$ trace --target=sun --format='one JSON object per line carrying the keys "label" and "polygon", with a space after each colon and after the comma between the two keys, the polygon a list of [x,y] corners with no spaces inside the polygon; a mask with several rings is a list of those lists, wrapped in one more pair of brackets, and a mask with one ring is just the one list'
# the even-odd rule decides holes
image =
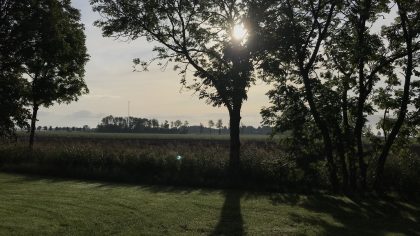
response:
{"label": "sun", "polygon": [[240,41],[242,41],[245,37],[247,35],[247,31],[243,24],[238,24],[234,26],[232,34],[233,39]]}

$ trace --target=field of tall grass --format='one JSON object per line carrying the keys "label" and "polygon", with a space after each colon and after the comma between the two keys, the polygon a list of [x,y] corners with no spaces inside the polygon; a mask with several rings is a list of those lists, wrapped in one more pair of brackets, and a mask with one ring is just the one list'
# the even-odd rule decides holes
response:
{"label": "field of tall grass", "polygon": [[[224,188],[228,186],[228,170],[229,141],[220,139],[214,140],[203,138],[188,139],[141,137],[131,137],[127,138],[108,136],[86,136],[86,137],[58,135],[51,136],[45,135],[38,138],[36,145],[31,152],[28,148],[23,136],[18,143],[0,143],[0,171],[27,173],[52,176],[146,184],[155,184],[179,186]],[[297,160],[292,154],[288,153],[274,140],[258,139],[243,139],[242,143],[241,184],[240,188],[251,190],[299,192],[309,192],[329,189],[325,163],[322,157],[316,157]],[[409,161],[396,156],[391,156],[387,165],[385,180],[389,189],[393,191],[416,193],[420,193],[420,158],[418,153],[414,153]]]}

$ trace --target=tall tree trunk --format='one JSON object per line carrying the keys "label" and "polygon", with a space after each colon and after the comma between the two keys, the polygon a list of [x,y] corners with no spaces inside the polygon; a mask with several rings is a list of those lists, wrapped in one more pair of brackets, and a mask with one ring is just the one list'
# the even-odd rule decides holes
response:
{"label": "tall tree trunk", "polygon": [[[310,111],[314,119],[317,126],[320,130],[323,137],[324,149],[327,161],[327,166],[329,173],[329,178],[333,191],[337,192],[339,188],[339,184],[337,174],[337,169],[334,160],[332,140],[331,139],[327,124],[321,117],[316,106],[312,89],[311,79],[309,76],[310,72],[313,67],[323,40],[324,40],[326,36],[333,17],[336,6],[336,4],[333,0],[330,7],[326,22],[322,27],[322,31],[317,31],[320,33],[312,50],[310,50],[306,47],[302,48],[302,44],[298,43],[300,41],[296,39],[295,49],[297,53],[297,59],[300,75],[303,79],[305,90],[305,96],[310,108]],[[289,12],[289,16],[293,24],[294,22],[294,10],[290,3],[288,4]],[[312,28],[314,31],[320,26],[317,24],[313,24]],[[310,55],[308,62],[307,59],[308,54]],[[315,16],[316,19],[319,16]],[[294,34],[294,31],[290,32]]]}
{"label": "tall tree trunk", "polygon": [[334,161],[333,148],[332,142],[327,125],[321,117],[319,113],[314,100],[314,96],[312,91],[312,87],[310,81],[310,79],[307,73],[303,73],[302,75],[305,87],[305,92],[306,98],[309,104],[311,113],[317,125],[320,130],[323,137],[324,149],[327,161],[327,165],[329,174],[329,180],[331,184],[333,192],[338,192],[339,188],[339,183],[337,175],[337,168]]}
{"label": "tall tree trunk", "polygon": [[366,189],[367,165],[364,159],[364,152],[362,134],[362,130],[365,124],[364,110],[366,99],[368,95],[366,88],[366,78],[365,73],[366,53],[365,49],[366,45],[366,39],[365,35],[367,31],[366,24],[370,17],[370,13],[372,6],[372,0],[365,0],[360,2],[358,7],[360,7],[359,14],[360,15],[357,19],[356,24],[356,30],[358,37],[357,41],[358,59],[358,87],[359,93],[356,116],[356,123],[354,131],[355,139],[357,147],[357,157],[359,162],[359,166],[361,178],[360,181],[361,187],[363,191]]}
{"label": "tall tree trunk", "polygon": [[[360,182],[363,192],[366,188],[367,166],[364,159],[364,153],[362,131],[365,124],[364,109],[366,98],[365,78],[364,69],[364,59],[363,57],[359,59],[359,66],[358,64],[359,70],[359,93],[357,105],[356,119],[356,123],[354,131],[354,137],[356,142],[357,150],[357,156],[359,164],[360,174]],[[359,36],[359,42],[363,42],[363,36]]]}
{"label": "tall tree trunk", "polygon": [[33,147],[35,132],[36,127],[37,115],[39,107],[37,104],[34,104],[33,106],[33,110],[31,120],[30,132],[29,145],[30,149],[34,148]]}
{"label": "tall tree trunk", "polygon": [[364,150],[363,145],[362,132],[361,132],[356,136],[357,142],[357,154],[359,163],[361,182],[360,181],[362,191],[365,191],[367,186],[367,165],[364,159]]}
{"label": "tall tree trunk", "polygon": [[230,120],[230,145],[229,168],[229,173],[232,185],[236,186],[239,184],[240,176],[241,172],[240,171],[241,166],[240,165],[240,122],[241,119],[240,112],[241,109],[239,105],[238,107],[234,107],[230,112],[229,110]]}
{"label": "tall tree trunk", "polygon": [[340,163],[342,176],[342,188],[343,192],[348,192],[349,188],[349,176],[347,166],[345,151],[343,140],[344,139],[342,133],[338,124],[335,125],[336,135],[336,142],[337,150],[340,160],[339,159]]}
{"label": "tall tree trunk", "polygon": [[351,131],[348,116],[348,103],[347,94],[349,89],[349,85],[348,82],[349,76],[346,75],[346,76],[343,81],[342,105],[343,121],[344,130],[345,144],[345,148],[348,162],[349,166],[348,177],[349,184],[349,188],[352,192],[356,191],[357,185],[357,176],[356,172],[355,159],[354,160],[355,155],[354,146],[354,141],[353,143],[352,138]]}
{"label": "tall tree trunk", "polygon": [[412,39],[412,35],[411,28],[408,22],[408,19],[406,11],[401,5],[401,4],[398,0],[397,3],[399,9],[399,13],[401,20],[401,24],[403,29],[405,41],[407,48],[407,65],[405,71],[405,79],[404,90],[400,108],[397,120],[394,125],[386,141],[378,160],[376,171],[376,176],[374,184],[374,188],[379,192],[382,192],[383,188],[382,183],[384,168],[391,147],[395,140],[406,117],[408,104],[410,99],[410,93],[411,79],[413,67],[413,56]]}

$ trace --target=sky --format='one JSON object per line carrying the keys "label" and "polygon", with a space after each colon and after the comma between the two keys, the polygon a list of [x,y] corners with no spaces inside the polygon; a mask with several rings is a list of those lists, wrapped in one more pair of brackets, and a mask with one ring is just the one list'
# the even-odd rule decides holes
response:
{"label": "sky", "polygon": [[[160,121],[169,120],[187,120],[192,125],[207,124],[208,120],[222,119],[226,126],[228,122],[228,113],[225,107],[216,108],[207,104],[191,91],[183,89],[180,83],[180,76],[169,67],[164,71],[157,67],[152,67],[146,72],[133,72],[133,58],[139,58],[146,60],[152,58],[154,54],[152,50],[154,45],[143,39],[128,42],[122,39],[106,38],[102,37],[101,30],[93,25],[94,21],[100,19],[100,14],[93,12],[88,0],[73,0],[71,4],[82,12],[82,22],[85,26],[86,44],[90,58],[86,66],[85,81],[91,93],[81,96],[78,101],[67,104],[57,104],[48,108],[40,108],[38,125],[45,126],[79,126],[88,125],[95,128],[102,118],[108,115],[121,116],[127,116],[128,110],[128,105],[130,101],[130,115],[136,117],[155,118]],[[242,111],[242,122],[246,125],[259,126],[261,121],[260,111],[263,106],[270,106],[266,94],[270,87],[261,81],[257,81],[255,85],[250,88],[248,95],[248,100],[244,103]]]}

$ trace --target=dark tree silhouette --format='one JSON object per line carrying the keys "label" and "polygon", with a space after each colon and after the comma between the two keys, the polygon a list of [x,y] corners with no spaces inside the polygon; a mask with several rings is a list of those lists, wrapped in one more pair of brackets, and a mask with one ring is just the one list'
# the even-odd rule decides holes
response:
{"label": "dark tree silhouette", "polygon": [[[229,0],[204,1],[166,0],[160,1],[152,0],[130,1],[104,0],[90,0],[94,10],[102,15],[103,19],[96,22],[97,26],[102,28],[104,36],[125,37],[133,40],[143,36],[149,41],[161,44],[153,50],[158,54],[154,60],[162,60],[164,68],[169,63],[173,63],[182,76],[181,82],[184,86],[197,92],[200,99],[206,99],[207,103],[216,106],[225,106],[228,110],[230,118],[230,174],[238,177],[240,162],[240,150],[239,127],[241,116],[241,109],[243,101],[247,99],[247,91],[253,80],[251,73],[253,67],[250,57],[250,51],[243,39],[236,39],[232,34],[236,25],[244,23],[244,16],[248,9],[243,1]],[[133,61],[145,70],[150,63],[137,59]],[[187,80],[187,73],[190,69],[194,71],[192,81]]]}
{"label": "dark tree silhouette", "polygon": [[[314,1],[295,1],[279,0],[277,1],[254,1],[254,15],[255,23],[253,24],[261,39],[262,54],[264,58],[262,65],[263,69],[270,72],[282,82],[286,86],[290,86],[285,82],[288,80],[303,85],[303,97],[308,103],[310,112],[317,126],[320,130],[324,143],[324,149],[328,165],[329,179],[334,190],[337,191],[339,186],[337,174],[337,168],[334,159],[332,138],[328,126],[328,122],[321,112],[316,100],[314,89],[317,84],[313,77],[313,72],[315,64],[319,58],[319,50],[330,28],[332,20],[337,11],[337,1],[324,0]],[[265,27],[260,27],[260,18]],[[272,53],[273,56],[265,56],[266,53]]]}
{"label": "dark tree silhouette", "polygon": [[223,123],[222,119],[219,119],[216,124],[216,127],[218,128],[218,132],[220,136],[221,134],[221,130],[223,127]]}
{"label": "dark tree silhouette", "polygon": [[399,97],[397,104],[400,104],[397,108],[398,114],[396,119],[392,127],[389,135],[386,139],[382,150],[379,156],[376,171],[376,176],[374,186],[377,191],[381,192],[385,188],[382,185],[382,179],[385,163],[390,151],[391,147],[395,141],[400,130],[406,119],[408,111],[408,106],[410,103],[410,94],[412,94],[412,87],[417,87],[420,85],[411,83],[412,77],[414,72],[418,73],[415,69],[419,62],[420,58],[415,59],[415,53],[416,49],[413,44],[419,43],[420,29],[420,7],[418,1],[410,1],[396,0],[398,8],[399,19],[396,24],[395,24],[390,27],[390,31],[400,31],[400,34],[394,35],[390,35],[390,41],[396,43],[392,46],[396,46],[400,50],[405,47],[406,53],[406,60],[404,61],[404,76],[403,93]]}
{"label": "dark tree silhouette", "polygon": [[41,0],[37,1],[31,1],[29,5],[25,10],[21,29],[27,39],[28,43],[25,47],[23,55],[23,63],[25,72],[30,79],[29,99],[32,107],[31,130],[29,145],[33,146],[34,137],[38,110],[41,106],[47,107],[52,106],[54,102],[63,103],[69,103],[78,99],[79,96],[88,92],[84,79],[84,67],[88,59],[85,43],[84,27],[80,22],[80,14],[78,10],[72,7],[69,0],[57,1],[59,0]]}
{"label": "dark tree silhouette", "polygon": [[209,120],[208,123],[209,131],[211,135],[212,131],[212,130],[215,124],[213,120]]}
{"label": "dark tree silhouette", "polygon": [[[417,104],[411,97],[418,92],[418,82],[411,82],[411,76],[418,64],[415,54],[420,49],[418,4],[414,0],[402,1],[391,1],[374,0],[352,1],[321,0],[315,1],[280,1],[256,2],[256,14],[264,20],[263,27],[257,28],[257,32],[268,36],[261,41],[263,52],[271,56],[265,57],[262,65],[263,69],[271,74],[271,79],[276,82],[276,89],[269,93],[274,105],[262,112],[267,119],[274,118],[273,125],[295,124],[294,134],[302,135],[295,127],[310,127],[302,124],[315,123],[322,138],[329,168],[331,185],[337,191],[339,183],[337,163],[341,170],[342,189],[346,190],[350,186],[352,192],[357,188],[357,179],[362,190],[367,189],[367,164],[364,140],[370,132],[366,128],[367,116],[378,110],[385,110],[384,118],[381,125],[384,129],[392,129],[386,135],[386,141],[381,143],[381,152],[376,170],[376,180],[380,179],[386,157],[402,126],[416,123],[414,117],[418,112],[413,111],[408,115],[410,123],[404,121],[408,113],[407,106]],[[399,16],[395,18],[393,24],[383,27],[380,33],[373,32],[369,26],[381,20],[381,15],[390,12],[390,7],[397,7]],[[389,112],[397,113],[397,119],[393,120],[388,117]],[[404,70],[404,80],[400,75]]]}
{"label": "dark tree silhouette", "polygon": [[24,0],[20,1],[4,0],[0,0],[0,73],[0,137],[4,137],[9,138],[15,135],[15,127],[25,127],[29,112],[25,107],[27,103],[25,91],[26,84],[22,76],[22,72],[23,68],[21,64],[22,58],[22,51],[23,47],[27,42],[23,39],[21,31],[21,25],[23,16],[22,11],[29,2]]}

